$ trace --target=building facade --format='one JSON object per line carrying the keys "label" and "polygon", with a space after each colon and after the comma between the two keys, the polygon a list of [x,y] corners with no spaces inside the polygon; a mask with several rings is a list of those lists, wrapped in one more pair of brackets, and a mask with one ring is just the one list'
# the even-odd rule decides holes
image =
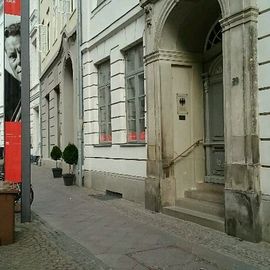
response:
{"label": "building facade", "polygon": [[83,181],[78,183],[98,190],[116,193],[129,200],[144,203],[146,208],[200,223],[250,241],[270,241],[270,161],[269,157],[270,143],[270,82],[268,74],[270,70],[270,4],[268,0],[249,0],[245,1],[225,0],[189,0],[185,1],[165,0],[82,0],[80,11],[76,11],[77,2],[44,0],[40,1],[41,49],[40,75],[41,91],[40,99],[42,159],[45,165],[50,163],[50,151],[53,145],[59,145],[62,149],[69,143],[75,143],[80,151],[81,162],[78,167]]}
{"label": "building facade", "polygon": [[124,198],[138,202],[144,202],[144,187],[145,183],[147,151],[146,144],[146,106],[145,101],[143,52],[144,48],[144,14],[137,0],[120,0],[116,1],[82,1],[82,21],[83,25],[82,32],[82,44],[81,48],[83,72],[82,70],[84,121],[84,184],[98,190],[120,193]]}
{"label": "building facade", "polygon": [[57,145],[63,150],[68,143],[72,143],[77,144],[78,113],[77,110],[78,97],[76,84],[77,82],[77,57],[76,26],[77,20],[76,5],[77,1],[57,0],[44,0],[40,2],[40,41],[41,45],[40,74],[41,100],[41,141],[42,146],[41,151],[42,161],[44,165],[51,165],[50,153],[53,146]]}

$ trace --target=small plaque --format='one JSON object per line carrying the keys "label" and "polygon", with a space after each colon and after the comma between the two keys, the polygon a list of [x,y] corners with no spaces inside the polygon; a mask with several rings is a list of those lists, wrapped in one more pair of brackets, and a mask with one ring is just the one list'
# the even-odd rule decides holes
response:
{"label": "small plaque", "polygon": [[176,95],[177,109],[177,114],[187,114],[188,112],[188,95],[186,94],[181,94],[177,93]]}

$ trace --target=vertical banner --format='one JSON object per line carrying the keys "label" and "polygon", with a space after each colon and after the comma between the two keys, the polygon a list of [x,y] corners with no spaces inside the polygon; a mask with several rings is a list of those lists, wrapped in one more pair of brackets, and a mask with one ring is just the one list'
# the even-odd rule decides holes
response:
{"label": "vertical banner", "polygon": [[11,182],[16,183],[21,182],[21,70],[22,72],[21,63],[21,0],[4,0],[4,48],[5,54],[4,89],[4,107],[5,129],[5,162],[5,180]]}

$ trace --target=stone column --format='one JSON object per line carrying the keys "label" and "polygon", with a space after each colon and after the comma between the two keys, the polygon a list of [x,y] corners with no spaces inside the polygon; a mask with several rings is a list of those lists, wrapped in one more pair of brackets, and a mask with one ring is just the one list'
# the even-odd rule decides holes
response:
{"label": "stone column", "polygon": [[228,234],[234,236],[250,241],[257,242],[261,240],[261,225],[259,213],[261,198],[259,178],[259,147],[258,124],[258,114],[257,97],[258,93],[257,76],[257,24],[258,10],[254,8],[248,8],[227,17],[223,18],[221,22],[223,29],[224,94],[225,102],[224,106],[226,163],[225,166],[225,229]]}
{"label": "stone column", "polygon": [[155,22],[152,21],[154,9],[156,0],[141,0],[140,3],[145,12],[145,67],[147,106],[147,138],[148,150],[147,154],[148,158],[147,165],[147,177],[145,181],[145,207],[153,211],[159,211],[161,206],[160,181],[162,177],[162,155],[161,122],[161,95],[159,63],[156,58],[153,44],[155,39]]}
{"label": "stone column", "polygon": [[161,144],[162,140],[161,137],[161,110],[159,76],[159,66],[157,61],[146,66],[146,73],[147,83],[146,87],[147,95],[147,136],[148,150],[147,154],[148,158],[147,165],[147,176],[145,184],[145,207],[153,211],[159,211],[161,206],[160,185],[160,180],[162,176],[162,157],[161,150],[162,146]]}

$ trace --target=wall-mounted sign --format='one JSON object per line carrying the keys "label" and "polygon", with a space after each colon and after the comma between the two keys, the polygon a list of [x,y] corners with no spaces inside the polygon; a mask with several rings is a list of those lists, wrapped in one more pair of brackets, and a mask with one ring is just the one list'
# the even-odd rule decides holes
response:
{"label": "wall-mounted sign", "polygon": [[176,96],[177,110],[177,114],[180,115],[184,115],[188,114],[188,95],[186,94],[181,94],[177,93]]}

